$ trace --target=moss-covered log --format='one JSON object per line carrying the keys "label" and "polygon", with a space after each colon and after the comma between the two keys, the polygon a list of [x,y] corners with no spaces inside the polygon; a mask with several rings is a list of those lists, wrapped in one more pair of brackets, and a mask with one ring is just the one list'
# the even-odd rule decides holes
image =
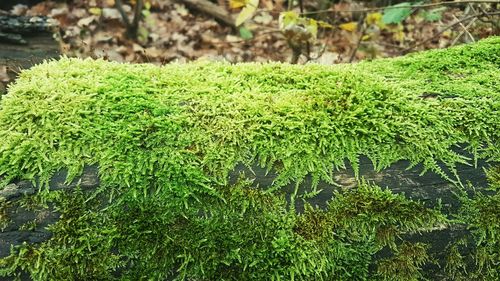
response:
{"label": "moss-covered log", "polygon": [[[25,70],[0,103],[0,174],[3,178],[0,218],[4,229],[0,236],[0,277],[24,273],[37,280],[127,279],[252,280],[417,280],[424,278],[459,280],[498,278],[499,250],[498,164],[500,157],[500,38],[494,37],[475,44],[352,65],[229,64],[208,62],[163,66],[118,64],[97,60],[60,59]],[[484,170],[489,168],[490,188],[486,189]],[[5,249],[16,243],[8,254]]]}

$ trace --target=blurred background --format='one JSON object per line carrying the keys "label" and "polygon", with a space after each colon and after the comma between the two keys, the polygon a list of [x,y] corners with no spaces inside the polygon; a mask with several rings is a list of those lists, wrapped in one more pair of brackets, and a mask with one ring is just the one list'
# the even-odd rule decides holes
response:
{"label": "blurred background", "polygon": [[355,62],[360,60],[397,56],[424,49],[449,47],[458,44],[473,42],[485,37],[500,34],[500,0],[441,1],[341,0],[105,0],[79,0],[57,1],[25,0],[0,0],[0,80],[4,91],[7,83],[13,79],[20,68],[28,67],[44,58],[56,57],[62,54],[70,56],[100,58],[121,62],[165,64],[173,61],[186,62],[198,59],[222,60],[231,62],[272,61],[299,63],[314,62],[324,64]]}

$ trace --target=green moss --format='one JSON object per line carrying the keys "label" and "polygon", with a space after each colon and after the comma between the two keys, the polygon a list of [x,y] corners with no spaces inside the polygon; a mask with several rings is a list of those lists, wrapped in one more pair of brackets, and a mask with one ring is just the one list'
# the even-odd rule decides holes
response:
{"label": "green moss", "polygon": [[397,251],[393,257],[381,260],[378,263],[377,272],[377,276],[380,280],[403,281],[423,280],[424,277],[421,272],[421,267],[427,263],[431,262],[431,259],[427,253],[428,247],[427,245],[420,243],[411,244],[405,243],[398,247]]}
{"label": "green moss", "polygon": [[[173,64],[164,66],[119,64],[101,61],[64,58],[36,66],[22,74],[0,103],[0,173],[6,184],[14,179],[29,179],[46,187],[51,176],[61,169],[69,169],[68,181],[80,173],[85,165],[98,164],[101,186],[95,191],[45,192],[32,202],[42,205],[53,204],[62,219],[49,227],[54,237],[39,245],[26,245],[13,249],[10,257],[0,260],[0,275],[14,275],[23,270],[36,280],[130,279],[257,280],[370,280],[373,255],[385,247],[394,251],[394,259],[386,261],[375,275],[385,278],[394,272],[393,264],[404,263],[411,267],[406,276],[418,279],[422,265],[429,260],[424,246],[419,245],[416,258],[399,236],[432,229],[448,222],[440,212],[385,190],[361,182],[358,189],[336,193],[325,211],[310,207],[298,215],[279,192],[279,188],[290,182],[300,183],[306,175],[313,175],[313,184],[304,188],[314,192],[320,179],[333,184],[332,171],[345,167],[345,159],[358,171],[358,156],[367,155],[378,171],[403,158],[454,181],[456,164],[473,162],[453,149],[463,145],[477,158],[500,161],[500,117],[499,68],[500,38],[494,37],[472,45],[421,53],[402,58],[349,65],[327,66],[312,65],[195,63],[183,65]],[[244,179],[235,185],[228,185],[228,174],[240,163],[250,165],[255,162],[279,174],[273,185],[255,190]],[[479,200],[470,209],[483,214],[482,207],[498,204]],[[483,226],[483,221],[473,221],[471,225]]]}
{"label": "green moss", "polygon": [[[24,72],[2,100],[0,114],[0,136],[3,140],[0,155],[0,174],[10,179],[15,177],[32,178],[36,175],[47,179],[55,171],[67,166],[73,175],[78,174],[84,165],[98,163],[104,185],[144,185],[154,177],[159,184],[193,184],[198,186],[204,182],[225,181],[228,173],[238,162],[249,163],[257,160],[261,165],[279,170],[278,185],[301,180],[309,172],[317,179],[332,182],[331,171],[344,165],[344,159],[350,160],[356,169],[358,155],[368,155],[378,170],[400,159],[408,159],[414,164],[423,163],[426,168],[444,174],[436,163],[443,162],[453,170],[456,163],[466,162],[465,158],[452,151],[454,146],[466,144],[481,157],[498,159],[500,132],[498,67],[499,39],[495,37],[478,43],[445,50],[426,52],[394,60],[382,60],[371,63],[335,66],[271,64],[247,64],[199,63],[162,66],[121,64],[90,60],[64,59],[36,66]],[[462,79],[449,78],[448,73],[467,72]],[[436,98],[421,98],[427,94],[435,94]]]}

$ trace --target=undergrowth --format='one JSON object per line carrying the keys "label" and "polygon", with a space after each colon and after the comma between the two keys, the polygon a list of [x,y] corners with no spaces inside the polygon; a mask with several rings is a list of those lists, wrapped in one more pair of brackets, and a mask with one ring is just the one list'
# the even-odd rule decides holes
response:
{"label": "undergrowth", "polygon": [[[4,185],[16,179],[28,179],[40,186],[41,192],[30,200],[53,205],[62,218],[49,227],[53,237],[40,245],[25,245],[12,249],[12,255],[0,261],[0,275],[15,275],[25,270],[35,280],[162,280],[171,278],[197,280],[419,280],[423,264],[431,262],[426,245],[405,243],[401,236],[433,229],[452,222],[437,210],[361,181],[357,189],[336,192],[325,210],[308,205],[300,215],[287,203],[279,188],[291,183],[301,183],[307,174],[312,176],[313,184],[304,188],[314,193],[320,180],[334,185],[333,172],[345,167],[347,159],[357,174],[359,156],[368,156],[378,171],[400,160],[409,160],[412,166],[419,164],[456,184],[460,183],[456,168],[459,163],[473,164],[478,159],[500,162],[500,54],[500,38],[494,37],[475,44],[416,54],[402,58],[339,66],[268,64],[236,64],[202,62],[161,66],[120,64],[102,61],[64,58],[39,65],[23,72],[0,103],[0,172]],[[498,230],[488,224],[494,222],[499,208],[495,196],[478,195],[472,199],[463,199],[464,211],[454,221],[469,225],[477,237],[477,254],[488,260],[476,269],[492,277],[490,268],[498,265]],[[85,165],[99,166],[100,187],[95,191],[48,191],[49,180],[56,171],[68,169],[68,182],[80,174]],[[242,163],[250,167],[254,163],[279,173],[272,185],[257,190],[242,178],[236,186],[228,183],[229,172]],[[388,248],[392,255],[380,261],[374,270],[373,255]],[[470,159],[456,152],[459,146],[472,153],[475,159]],[[399,273],[395,268],[402,265],[408,270]]]}

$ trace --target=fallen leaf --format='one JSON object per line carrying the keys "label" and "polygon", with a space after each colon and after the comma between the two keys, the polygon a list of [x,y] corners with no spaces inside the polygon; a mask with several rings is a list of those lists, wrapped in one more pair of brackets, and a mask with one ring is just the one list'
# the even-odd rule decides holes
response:
{"label": "fallen leaf", "polygon": [[238,15],[236,19],[235,25],[238,26],[240,25],[252,17],[256,10],[259,4],[259,0],[248,0],[248,1],[245,6]]}
{"label": "fallen leaf", "polygon": [[325,51],[316,61],[317,63],[325,65],[331,65],[336,63],[339,58],[339,54],[335,52],[333,52]]}
{"label": "fallen leaf", "polygon": [[86,16],[87,16],[87,11],[85,9],[81,8],[76,8],[71,10],[70,15],[71,15],[77,18],[82,18]]}
{"label": "fallen leaf", "polygon": [[64,7],[52,9],[50,13],[49,14],[50,17],[55,17],[62,16],[68,14],[68,7],[66,6],[62,6]]}
{"label": "fallen leaf", "polygon": [[77,26],[70,26],[64,31],[64,35],[63,38],[65,39],[73,37],[75,37],[79,36],[81,32],[81,28]]}
{"label": "fallen leaf", "polygon": [[125,46],[121,45],[123,46],[120,46],[114,49],[119,53],[122,54],[122,55],[128,53],[129,51],[129,49]]}
{"label": "fallen leaf", "polygon": [[184,5],[180,4],[174,4],[175,11],[181,16],[185,17],[185,16],[189,15],[189,12]]}
{"label": "fallen leaf", "polygon": [[29,8],[28,7],[28,6],[22,4],[18,4],[13,6],[10,12],[13,15],[20,16],[25,15]]}
{"label": "fallen leaf", "polygon": [[96,20],[97,18],[97,17],[93,15],[91,16],[80,19],[77,23],[78,26],[83,27],[89,26],[92,22]]}
{"label": "fallen leaf", "polygon": [[261,24],[266,25],[272,22],[273,18],[269,13],[265,11],[254,17],[254,21]]}
{"label": "fallen leaf", "polygon": [[299,14],[294,11],[286,11],[288,12],[284,12],[280,13],[279,18],[279,29],[282,30],[283,30],[292,25],[296,25],[298,23],[299,19]]}
{"label": "fallen leaf", "polygon": [[94,40],[99,43],[106,42],[108,42],[112,40],[113,38],[113,36],[105,32],[97,32],[94,36]]}
{"label": "fallen leaf", "polygon": [[246,0],[229,0],[229,4],[230,8],[235,9],[237,9],[245,6],[246,4]]}
{"label": "fallen leaf", "polygon": [[340,29],[345,30],[351,32],[353,32],[357,30],[358,23],[354,21],[338,25]]}
{"label": "fallen leaf", "polygon": [[368,13],[365,20],[368,25],[376,25],[380,26],[382,24],[383,26],[382,19],[383,15],[379,12],[374,12],[372,13]]}
{"label": "fallen leaf", "polygon": [[121,19],[121,15],[117,9],[113,8],[103,8],[102,11],[102,16],[106,19]]}
{"label": "fallen leaf", "polygon": [[161,36],[155,33],[150,33],[149,36],[148,36],[151,41],[152,42],[156,42],[160,37]]}
{"label": "fallen leaf", "polygon": [[171,35],[171,39],[177,42],[178,43],[182,43],[188,39],[188,37],[180,33],[176,32]]}
{"label": "fallen leaf", "polygon": [[159,49],[155,47],[148,47],[150,48],[146,48],[144,54],[150,59],[156,59],[162,56],[163,54],[163,50]]}
{"label": "fallen leaf", "polygon": [[144,48],[138,44],[136,43],[134,43],[132,47],[133,51],[134,52],[138,53],[142,53],[144,50]]}
{"label": "fallen leaf", "polygon": [[273,0],[264,0],[262,1],[264,6],[265,6],[267,10],[272,11],[274,8]]}
{"label": "fallen leaf", "polygon": [[102,9],[98,7],[92,7],[88,9],[88,10],[90,14],[98,16],[102,14]]}
{"label": "fallen leaf", "polygon": [[108,60],[113,61],[119,62],[123,62],[125,61],[123,56],[115,50],[111,49],[112,50],[108,50],[106,54]]}
{"label": "fallen leaf", "polygon": [[240,35],[241,38],[247,40],[252,39],[253,37],[253,36],[252,32],[248,29],[244,27],[240,27],[239,31]]}
{"label": "fallen leaf", "polygon": [[237,42],[241,41],[241,39],[233,35],[227,35],[225,39],[225,41],[230,43]]}

